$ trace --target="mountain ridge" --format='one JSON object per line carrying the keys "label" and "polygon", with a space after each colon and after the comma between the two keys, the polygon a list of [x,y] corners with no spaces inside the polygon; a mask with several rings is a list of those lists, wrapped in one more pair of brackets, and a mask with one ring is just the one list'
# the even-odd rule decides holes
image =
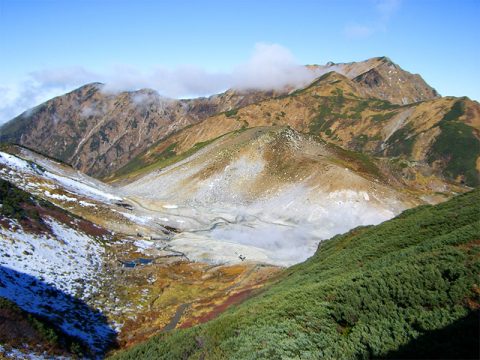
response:
{"label": "mountain ridge", "polygon": [[[158,157],[166,156],[166,152],[180,154],[191,152],[197,147],[230,132],[258,126],[290,126],[297,131],[317,136],[346,149],[363,152],[375,156],[406,161],[405,172],[417,163],[427,164],[433,173],[444,176],[450,180],[473,186],[479,183],[480,164],[480,104],[465,98],[443,97],[405,105],[397,105],[383,100],[360,97],[357,84],[343,75],[335,72],[327,72],[306,87],[278,97],[261,101],[226,113],[214,115],[190,127],[178,131],[142,152],[128,164],[106,179],[110,181],[120,177],[136,166],[151,166]],[[460,136],[466,140],[459,142],[458,148],[451,148],[447,144]]]}
{"label": "mountain ridge", "polygon": [[428,85],[419,74],[412,74],[404,70],[389,58],[385,56],[376,57],[360,62],[336,63],[330,62],[323,66],[315,65],[309,67],[313,69],[317,68],[325,70],[332,70],[341,73],[354,82],[362,85],[364,98],[370,96],[389,101],[395,104],[407,104],[434,98],[440,97],[437,91]]}
{"label": "mountain ridge", "polygon": [[98,83],[92,83],[50,100],[20,115],[0,128],[0,140],[16,143],[30,147],[37,151],[69,163],[75,167],[89,173],[95,171],[100,174],[119,161],[125,161],[149,144],[181,128],[195,123],[212,114],[230,109],[231,107],[246,104],[274,93],[268,91],[247,93],[230,91],[209,97],[189,100],[177,100],[160,97],[156,91],[149,89],[117,93],[102,93]]}
{"label": "mountain ridge", "polygon": [[[287,95],[291,91],[288,87],[280,90],[265,91],[251,90],[229,90],[223,93],[204,98],[177,100],[160,97],[154,90],[148,89],[116,93],[102,93],[100,83],[91,83],[83,86],[64,95],[56,97],[23,113],[0,128],[0,140],[24,145],[52,157],[65,161],[87,173],[99,177],[111,174],[154,143],[186,127],[190,126],[222,112],[233,112],[237,109],[265,100]],[[406,90],[411,93],[407,101],[437,97],[435,90],[427,91],[428,85],[421,80],[411,80],[413,76],[396,65],[381,58],[374,58],[362,62],[318,67],[312,70],[321,73],[336,69],[351,77],[360,75],[372,69],[393,66],[404,78],[419,84],[419,90],[414,87]],[[388,100],[402,102],[395,88],[384,75],[385,69],[377,75],[384,80],[371,84],[362,80],[353,81],[360,96],[374,96]]]}

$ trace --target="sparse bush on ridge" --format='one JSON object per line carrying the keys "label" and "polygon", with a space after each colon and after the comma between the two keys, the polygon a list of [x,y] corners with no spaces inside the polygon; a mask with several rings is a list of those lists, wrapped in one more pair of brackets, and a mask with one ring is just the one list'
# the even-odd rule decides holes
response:
{"label": "sparse bush on ridge", "polygon": [[226,117],[232,117],[236,115],[237,115],[238,111],[238,109],[232,109],[225,112]]}

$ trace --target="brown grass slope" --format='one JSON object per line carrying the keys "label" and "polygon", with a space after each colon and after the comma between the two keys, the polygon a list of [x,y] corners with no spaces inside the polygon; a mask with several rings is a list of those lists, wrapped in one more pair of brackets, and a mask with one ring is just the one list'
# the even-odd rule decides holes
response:
{"label": "brown grass slope", "polygon": [[355,82],[335,72],[331,72],[324,75],[307,87],[293,92],[286,96],[280,96],[210,117],[199,123],[184,129],[157,143],[136,157],[132,162],[108,179],[114,179],[146,166],[150,166],[162,160],[183,154],[188,155],[222,135],[250,127],[269,126],[290,126],[296,131],[318,136],[329,142],[347,149],[396,160],[401,163],[399,171],[408,173],[408,169],[421,164],[423,177],[433,174],[473,187],[479,184],[480,144],[480,104],[465,98],[444,97],[406,105],[396,105],[384,100],[362,97],[362,88]]}
{"label": "brown grass slope", "polygon": [[248,92],[230,91],[209,97],[189,100],[179,100],[164,98],[154,91],[149,89],[128,92],[112,93],[103,90],[103,84],[94,83],[82,87],[62,96],[57,97],[23,113],[0,128],[0,141],[10,142],[25,146],[41,153],[63,161],[88,174],[98,176],[105,175],[121,167],[140,152],[158,140],[185,127],[196,123],[214,114],[239,106],[243,106],[274,95],[274,91],[252,91]]}

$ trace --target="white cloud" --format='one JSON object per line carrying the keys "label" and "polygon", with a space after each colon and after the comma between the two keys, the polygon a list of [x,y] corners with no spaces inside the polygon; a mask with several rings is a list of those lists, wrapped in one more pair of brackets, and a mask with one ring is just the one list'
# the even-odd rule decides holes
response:
{"label": "white cloud", "polygon": [[48,69],[32,72],[23,80],[0,89],[0,124],[10,119],[33,106],[90,82],[100,82],[107,83],[103,90],[112,92],[150,88],[155,90],[163,96],[177,98],[203,96],[220,92],[229,88],[244,89],[260,89],[264,90],[280,88],[289,85],[295,87],[305,85],[319,75],[298,64],[291,52],[286,48],[276,44],[265,44],[261,43],[256,45],[250,59],[234,68],[231,72],[209,72],[197,66],[187,65],[171,69],[159,66],[147,71],[125,65],[114,66],[109,72],[103,73],[94,72],[79,66],[75,67],[55,69]]}
{"label": "white cloud", "polygon": [[67,68],[43,70],[29,73],[24,79],[20,79],[17,83],[7,84],[0,88],[0,125],[32,107],[50,99],[87,83],[95,81],[99,76],[80,67],[73,67]]}
{"label": "white cloud", "polygon": [[98,106],[86,106],[82,107],[80,115],[81,115],[81,117],[87,118],[93,116],[97,116],[102,114],[105,112],[103,108]]}
{"label": "white cloud", "polygon": [[148,71],[144,71],[128,66],[116,66],[110,74],[102,77],[102,82],[106,82],[105,91],[112,91],[135,90],[143,88],[151,88],[156,90],[164,96],[173,97],[185,97],[209,94],[222,90],[230,85],[229,74],[214,73],[210,73],[196,66],[183,66],[173,69],[169,69],[162,67],[157,67]]}
{"label": "white cloud", "polygon": [[247,63],[237,67],[232,74],[232,83],[233,87],[241,89],[246,89],[250,88],[267,90],[281,88],[287,85],[300,86],[305,85],[311,81],[316,76],[312,72],[305,67],[298,64],[292,54],[289,50],[279,45],[261,44],[256,44],[253,55]]}
{"label": "white cloud", "polygon": [[384,22],[388,21],[396,11],[400,8],[401,2],[401,0],[377,0],[375,5],[376,9],[380,15],[380,20]]}
{"label": "white cloud", "polygon": [[75,67],[64,68],[50,69],[46,69],[39,71],[31,72],[30,77],[35,81],[45,87],[49,87],[54,88],[65,86],[65,84],[70,84],[78,86],[84,84],[89,81],[92,81],[92,79],[98,78],[99,75],[84,68],[79,66]]}
{"label": "white cloud", "polygon": [[375,20],[368,24],[349,24],[344,27],[344,35],[349,38],[355,39],[366,38],[380,31],[386,31],[388,24],[392,17],[399,9],[401,5],[401,0],[372,0],[374,14]]}
{"label": "white cloud", "polygon": [[45,87],[29,78],[16,84],[7,85],[1,88],[0,89],[0,124],[1,124],[9,120],[15,116],[28,109],[66,91],[66,88],[57,88]]}
{"label": "white cloud", "polygon": [[365,38],[370,36],[374,31],[374,29],[368,26],[362,25],[349,25],[345,27],[344,31],[345,35],[349,38]]}

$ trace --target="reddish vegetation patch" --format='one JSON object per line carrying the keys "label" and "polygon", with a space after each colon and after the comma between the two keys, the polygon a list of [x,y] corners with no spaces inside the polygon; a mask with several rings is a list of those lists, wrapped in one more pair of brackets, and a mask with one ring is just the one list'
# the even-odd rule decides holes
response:
{"label": "reddish vegetation patch", "polygon": [[31,326],[30,322],[20,316],[16,311],[8,309],[0,309],[0,342],[3,344],[8,344],[14,347],[22,346],[22,342],[27,342],[37,340],[38,342],[38,336],[35,330]]}
{"label": "reddish vegetation patch", "polygon": [[48,208],[42,207],[37,206],[36,209],[42,217],[49,216],[65,224],[71,225],[72,219],[72,217],[66,213],[59,209],[55,208]]}
{"label": "reddish vegetation patch", "polygon": [[253,264],[243,264],[228,266],[214,266],[203,263],[192,263],[185,261],[172,263],[158,259],[153,265],[145,267],[140,267],[134,271],[128,271],[116,273],[123,280],[116,280],[120,284],[128,284],[128,287],[121,287],[122,297],[133,303],[137,301],[139,291],[146,286],[144,279],[148,276],[155,275],[156,281],[151,286],[147,296],[145,305],[141,311],[137,313],[135,319],[126,318],[122,320],[124,324],[118,338],[119,347],[123,349],[142,342],[164,331],[179,328],[184,328],[208,321],[216,317],[232,305],[240,303],[259,291],[265,283],[279,272],[278,268]]}
{"label": "reddish vegetation patch", "polygon": [[[75,218],[58,208],[54,207],[46,207],[38,205],[28,205],[26,204],[22,206],[25,210],[35,210],[43,218],[50,217],[74,229],[80,230],[86,234],[94,237],[99,236],[108,235],[109,233],[107,230],[88,221],[80,218]],[[38,220],[30,219],[22,219],[21,222],[25,229],[30,232],[37,233],[42,233],[49,232],[49,229],[42,223]]]}
{"label": "reddish vegetation patch", "polygon": [[192,326],[198,324],[204,323],[211,320],[215,318],[225,311],[231,306],[243,302],[251,296],[254,289],[248,289],[236,293],[228,297],[223,303],[219,305],[214,307],[211,311],[199,317],[193,318],[181,324],[178,328],[187,328]]}
{"label": "reddish vegetation patch", "polygon": [[49,233],[49,228],[42,222],[40,218],[36,218],[40,213],[41,206],[35,205],[35,206],[23,203],[21,205],[22,209],[27,211],[26,215],[22,217],[19,221],[23,229],[30,233],[39,234]]}
{"label": "reddish vegetation patch", "polygon": [[467,306],[472,310],[476,310],[480,309],[480,303],[479,303],[474,299],[468,298],[466,302],[467,302]]}
{"label": "reddish vegetation patch", "polygon": [[469,242],[464,244],[458,245],[458,247],[469,250],[475,247],[476,247],[480,246],[480,239],[476,239],[478,240],[473,240]]}
{"label": "reddish vegetation patch", "polygon": [[10,228],[12,225],[10,221],[8,221],[10,220],[1,216],[0,217],[0,227],[7,229],[11,229]]}
{"label": "reddish vegetation patch", "polygon": [[83,232],[89,235],[94,237],[99,236],[109,235],[109,231],[84,219],[80,219],[77,223],[78,228]]}

